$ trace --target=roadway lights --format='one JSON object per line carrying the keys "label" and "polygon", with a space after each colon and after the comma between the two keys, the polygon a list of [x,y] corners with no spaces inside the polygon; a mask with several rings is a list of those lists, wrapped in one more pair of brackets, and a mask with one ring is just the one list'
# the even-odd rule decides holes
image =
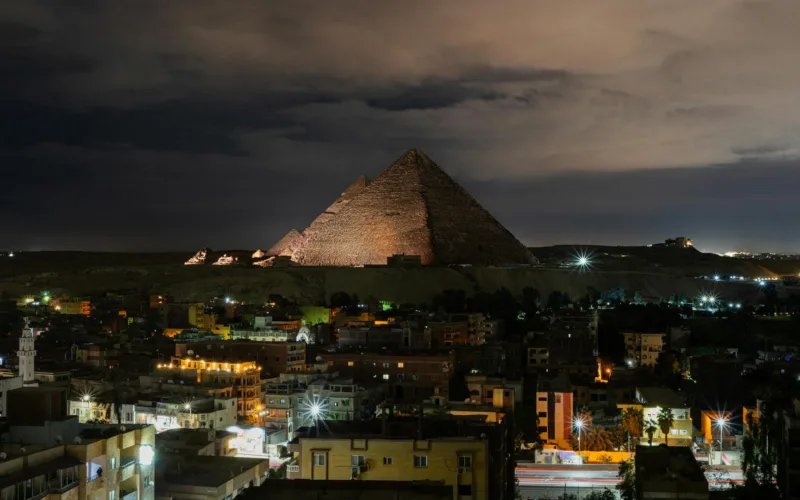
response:
{"label": "roadway lights", "polygon": [[90,396],[89,394],[85,394],[82,396],[82,400],[85,402],[88,402],[90,400]]}
{"label": "roadway lights", "polygon": [[718,281],[720,280],[720,276],[718,275],[714,275],[713,277],[714,281]]}

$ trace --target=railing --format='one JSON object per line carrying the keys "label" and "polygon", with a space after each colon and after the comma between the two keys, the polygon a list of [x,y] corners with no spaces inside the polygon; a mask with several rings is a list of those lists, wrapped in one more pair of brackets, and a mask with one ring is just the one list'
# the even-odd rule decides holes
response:
{"label": "railing", "polygon": [[120,500],[137,500],[138,495],[136,490],[132,490],[134,491],[120,491]]}
{"label": "railing", "polygon": [[120,481],[124,481],[135,475],[136,471],[135,467],[136,459],[132,457],[121,457],[120,476]]}
{"label": "railing", "polygon": [[287,468],[287,472],[299,473],[300,471],[300,466],[298,465],[288,465]]}

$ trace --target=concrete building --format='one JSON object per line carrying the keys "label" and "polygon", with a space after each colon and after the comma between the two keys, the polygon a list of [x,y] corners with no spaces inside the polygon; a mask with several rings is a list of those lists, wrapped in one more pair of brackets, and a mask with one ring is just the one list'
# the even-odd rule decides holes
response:
{"label": "concrete building", "polygon": [[374,349],[387,349],[412,351],[426,350],[431,348],[431,337],[430,330],[413,327],[408,321],[401,324],[385,325],[351,326],[342,327],[337,330],[338,346],[344,348],[353,348],[358,347]]}
{"label": "concrete building", "polygon": [[[115,499],[126,500],[154,500],[154,473],[153,468],[155,437],[155,429],[151,426],[82,426],[74,419],[48,422],[42,426],[10,426],[7,436],[8,442],[3,445],[3,449],[9,449],[11,458],[0,463],[3,478],[0,487],[3,498],[14,499],[49,498],[99,500]],[[13,448],[19,451],[42,450],[25,456],[14,457]],[[15,443],[25,443],[24,448]]]}
{"label": "concrete building", "polygon": [[650,367],[655,366],[662,351],[664,346],[663,338],[665,334],[657,333],[623,333],[626,351],[626,361],[630,367]]}
{"label": "concrete building", "polygon": [[387,383],[390,387],[389,395],[393,400],[410,402],[423,400],[435,395],[447,399],[449,394],[449,384],[453,373],[454,353],[394,353],[385,351],[376,353],[358,352],[320,352],[321,361],[328,364],[330,370],[339,372],[344,378],[351,378],[358,383]]}
{"label": "concrete building", "polygon": [[331,373],[303,374],[291,373],[266,381],[263,386],[263,412],[262,421],[264,425],[286,430],[287,438],[292,440],[295,429],[313,424],[311,408],[317,406],[325,419],[340,421],[356,421],[371,418],[379,401],[385,392],[382,384],[368,389],[355,383],[350,379],[340,378],[336,372]]}
{"label": "concrete building", "polygon": [[158,372],[165,374],[180,382],[181,379],[188,379],[200,386],[208,386],[225,388],[229,386],[233,387],[234,395],[237,401],[238,415],[243,418],[255,416],[261,403],[261,381],[260,374],[262,368],[253,361],[237,362],[213,359],[182,358],[174,357],[170,363],[157,365]]}
{"label": "concrete building", "polygon": [[[618,404],[617,406],[621,411],[628,407],[633,407],[642,410],[645,423],[649,421],[657,423],[658,415],[663,408],[669,408],[673,416],[673,424],[670,429],[668,440],[668,444],[674,446],[691,446],[694,430],[689,407],[680,395],[670,389],[661,387],[638,387],[635,392],[635,404]],[[665,436],[659,428],[654,434],[653,443],[665,443]]]}
{"label": "concrete building", "polygon": [[573,427],[573,394],[569,389],[567,377],[562,376],[554,379],[541,379],[536,394],[536,409],[539,422],[539,432],[542,440],[547,442],[566,446],[571,439]]}
{"label": "concrete building", "polygon": [[319,500],[323,498],[327,500],[371,500],[375,499],[392,500],[452,500],[454,496],[454,486],[444,484],[444,481],[366,481],[338,480],[308,480],[296,479],[292,481],[273,481],[263,484],[258,488],[250,488],[245,490],[238,500],[261,500],[267,498],[271,500]]}
{"label": "concrete building", "polygon": [[160,456],[156,473],[156,495],[160,498],[191,499],[198,500],[229,500],[242,494],[248,488],[259,487],[266,478],[269,468],[269,461],[257,458],[247,458],[216,456],[200,456],[165,454]]}
{"label": "concrete building", "polygon": [[136,422],[154,425],[158,432],[181,428],[188,429],[225,429],[230,426],[237,424],[238,419],[237,402],[236,398],[221,399],[213,398],[196,398],[179,397],[161,399],[139,400],[134,409],[134,417]]}
{"label": "concrete building", "polygon": [[234,456],[237,451],[233,445],[236,434],[228,431],[211,429],[172,429],[156,434],[156,452],[161,453],[200,456]]}
{"label": "concrete building", "polygon": [[482,405],[494,405],[499,404],[501,407],[513,410],[516,402],[522,403],[523,393],[523,383],[522,379],[516,380],[509,380],[502,377],[489,376],[479,373],[471,373],[465,376],[465,381],[470,394],[470,400]]}
{"label": "concrete building", "polygon": [[506,424],[486,424],[484,416],[464,417],[445,416],[440,418],[388,418],[364,422],[356,426],[330,422],[321,427],[320,433],[310,432],[304,436],[300,431],[288,447],[296,456],[287,467],[289,479],[319,480],[396,481],[441,481],[453,487],[453,500],[466,499],[482,500],[511,498],[513,487],[513,460],[510,453],[509,433]]}
{"label": "concrete building", "polygon": [[690,448],[674,446],[637,446],[635,456],[635,474],[637,498],[642,499],[672,498],[686,500],[704,500],[709,498],[708,482],[703,471],[695,459]]}

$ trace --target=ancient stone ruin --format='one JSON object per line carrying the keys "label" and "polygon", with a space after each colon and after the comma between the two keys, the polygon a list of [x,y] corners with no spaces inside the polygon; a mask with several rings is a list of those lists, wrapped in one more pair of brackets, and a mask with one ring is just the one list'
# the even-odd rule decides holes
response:
{"label": "ancient stone ruin", "polygon": [[533,264],[535,259],[526,248],[468,193],[421,151],[413,149],[408,151],[373,181],[361,177],[348,187],[342,195],[303,232],[292,230],[268,251],[266,255],[289,257],[300,265],[323,266],[346,266],[385,265],[392,255],[418,255],[424,265],[466,264],[479,266]]}

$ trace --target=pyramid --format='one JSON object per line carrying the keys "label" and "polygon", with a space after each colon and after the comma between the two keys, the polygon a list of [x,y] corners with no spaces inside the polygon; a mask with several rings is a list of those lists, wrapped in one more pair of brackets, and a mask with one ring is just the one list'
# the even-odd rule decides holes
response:
{"label": "pyramid", "polygon": [[523,245],[448,175],[420,150],[411,149],[403,155],[372,182],[361,176],[302,233],[288,233],[267,254],[289,255],[301,265],[326,266],[386,265],[388,257],[398,254],[419,255],[425,265],[466,264],[484,266],[534,263],[535,259]]}

